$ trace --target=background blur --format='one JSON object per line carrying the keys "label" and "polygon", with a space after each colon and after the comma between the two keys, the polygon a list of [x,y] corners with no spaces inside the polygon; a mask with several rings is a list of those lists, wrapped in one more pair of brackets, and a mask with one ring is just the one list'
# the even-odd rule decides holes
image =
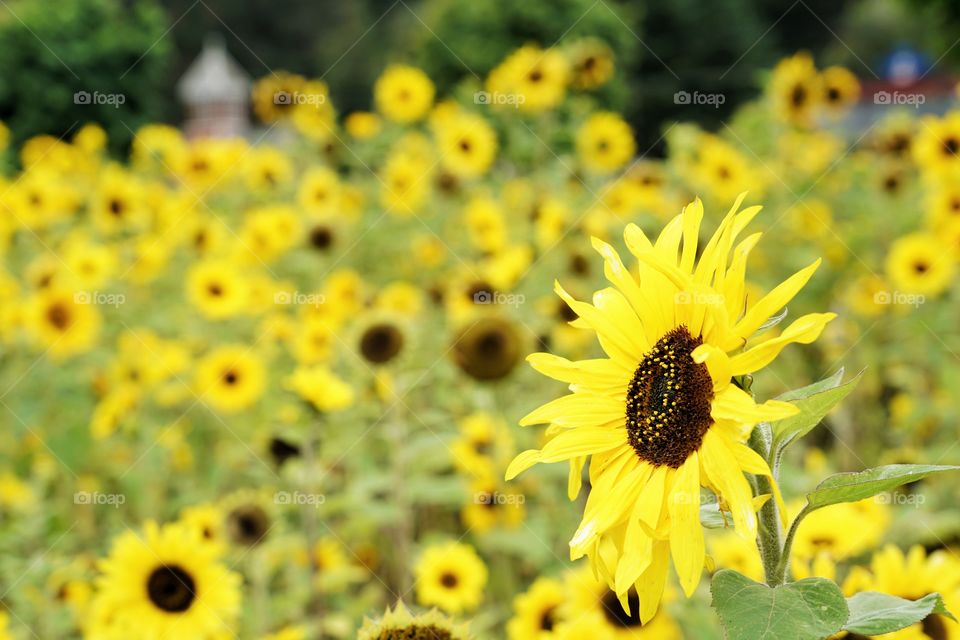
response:
{"label": "background blur", "polygon": [[[915,77],[948,74],[960,58],[955,36],[960,28],[960,5],[946,0],[863,0],[849,3],[826,0],[718,0],[706,3],[689,0],[649,0],[637,3],[608,0],[552,0],[548,2],[515,2],[511,0],[362,0],[339,2],[327,0],[165,0],[60,0],[53,12],[47,0],[6,0],[0,8],[0,117],[21,141],[38,133],[64,134],[72,127],[92,119],[104,125],[115,147],[130,142],[130,130],[150,121],[180,122],[184,113],[173,88],[212,32],[222,34],[229,52],[253,78],[280,69],[324,79],[342,112],[370,108],[370,85],[389,61],[401,60],[424,68],[442,95],[464,79],[483,77],[519,43],[531,41],[546,45],[585,36],[601,37],[615,51],[618,77],[599,96],[602,105],[623,113],[636,131],[640,149],[660,150],[659,133],[675,111],[674,92],[693,89],[727,96],[722,106],[692,105],[683,117],[713,127],[729,116],[738,105],[758,94],[762,74],[783,56],[807,49],[820,63],[845,65],[865,81],[881,81],[904,71],[894,63],[897,54],[908,54]],[[75,105],[67,96],[80,89],[122,94],[129,98],[119,109],[105,104],[93,118],[87,105]]]}

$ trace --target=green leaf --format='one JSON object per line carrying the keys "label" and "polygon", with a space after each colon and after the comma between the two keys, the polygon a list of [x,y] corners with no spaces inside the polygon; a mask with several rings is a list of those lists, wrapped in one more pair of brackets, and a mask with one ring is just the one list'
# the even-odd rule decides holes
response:
{"label": "green leaf", "polygon": [[933,473],[960,470],[960,466],[947,465],[896,464],[878,467],[858,472],[834,474],[822,481],[813,492],[807,494],[808,507],[804,508],[807,512],[834,504],[845,502],[855,502],[921,479]]}
{"label": "green leaf", "polygon": [[771,453],[776,461],[787,446],[808,433],[821,422],[824,417],[856,387],[860,380],[862,371],[846,383],[841,384],[844,369],[840,369],[837,373],[830,377],[802,388],[794,390],[780,396],[777,400],[790,401],[798,407],[800,413],[772,424],[774,440]]}
{"label": "green leaf", "polygon": [[805,399],[816,394],[838,387],[842,381],[845,370],[842,366],[837,372],[830,376],[806,386],[785,392],[775,399],[783,401],[793,401]]}
{"label": "green leaf", "polygon": [[810,578],[772,588],[755,582],[733,570],[720,570],[714,576],[712,582],[713,605],[721,620],[728,640],[820,640],[841,630],[849,615],[847,603],[839,587],[831,581],[824,578]]}
{"label": "green leaf", "polygon": [[704,503],[700,509],[700,523],[706,528],[716,529],[727,528],[732,520],[732,515],[728,519],[721,510],[718,503]]}
{"label": "green leaf", "polygon": [[943,615],[955,620],[954,616],[947,610],[940,594],[932,593],[916,601],[912,601],[877,592],[861,592],[847,599],[850,615],[844,629],[852,633],[871,636],[889,633],[905,628],[921,621],[931,614]]}

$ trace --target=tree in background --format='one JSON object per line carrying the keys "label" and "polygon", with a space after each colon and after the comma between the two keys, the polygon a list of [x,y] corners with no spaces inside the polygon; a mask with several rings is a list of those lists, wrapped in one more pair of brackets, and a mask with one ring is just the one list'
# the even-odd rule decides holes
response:
{"label": "tree in background", "polygon": [[161,7],[153,0],[59,0],[53,5],[42,0],[23,0],[5,6],[0,15],[0,117],[11,129],[17,143],[41,132],[63,137],[86,122],[97,122],[106,129],[115,150],[123,148],[139,125],[161,118],[170,112],[171,80],[168,71],[172,43],[162,37],[169,24]]}

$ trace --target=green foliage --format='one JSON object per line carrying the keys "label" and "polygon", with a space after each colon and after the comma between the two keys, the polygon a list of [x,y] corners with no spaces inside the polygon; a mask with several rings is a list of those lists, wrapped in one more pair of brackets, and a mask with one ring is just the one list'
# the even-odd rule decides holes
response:
{"label": "green foliage", "polygon": [[947,609],[940,594],[933,593],[915,601],[875,592],[861,592],[846,600],[837,584],[825,578],[810,578],[772,588],[755,582],[733,570],[721,570],[716,573],[712,582],[713,605],[717,611],[729,640],[817,640],[844,631],[862,636],[875,636],[899,630],[921,621],[933,613],[955,619]]}
{"label": "green foliage", "polygon": [[954,616],[947,610],[940,594],[932,593],[916,601],[912,601],[889,595],[875,592],[863,592],[855,595],[847,600],[850,615],[844,629],[850,633],[871,636],[890,633],[920,622],[932,614],[944,615],[955,620]]}
{"label": "green foliage", "polygon": [[840,588],[832,581],[822,578],[810,578],[772,588],[756,582],[732,570],[721,570],[714,575],[712,582],[713,603],[726,632],[728,640],[819,640],[840,631],[848,617],[848,607]]}
{"label": "green foliage", "polygon": [[[167,17],[153,0],[62,0],[53,5],[37,0],[31,0],[4,7],[0,28],[0,117],[12,130],[18,142],[42,132],[63,137],[86,122],[96,122],[104,126],[116,150],[126,144],[138,126],[156,119],[165,111],[169,95],[169,78],[164,77],[171,44],[163,37],[167,27]],[[88,103],[74,95],[85,91],[89,96]]]}
{"label": "green foliage", "polygon": [[820,483],[815,490],[807,495],[807,512],[834,504],[845,502],[855,502],[921,479],[933,473],[960,470],[960,466],[947,465],[896,464],[878,467],[859,472],[834,474]]}
{"label": "green foliage", "polygon": [[782,395],[777,400],[793,402],[799,408],[799,413],[789,418],[777,422],[772,425],[773,441],[771,452],[774,464],[778,464],[783,451],[791,444],[808,433],[820,423],[822,419],[855,388],[861,379],[862,372],[846,383],[841,384],[844,371],[842,367],[836,374],[818,382]]}
{"label": "green foliage", "polygon": [[[622,109],[627,106],[628,90],[628,79],[636,68],[637,57],[642,55],[638,22],[630,8],[615,2],[597,3],[593,0],[557,0],[550,2],[517,2],[513,0],[437,0],[425,3],[423,19],[432,28],[418,30],[418,62],[438,85],[440,92],[444,92],[461,79],[475,74],[483,78],[513,50],[525,43],[532,42],[545,47],[567,43],[586,36],[600,39],[610,46],[616,58],[617,74],[612,82],[598,92],[601,103],[612,108]],[[629,91],[630,98],[636,91]]]}

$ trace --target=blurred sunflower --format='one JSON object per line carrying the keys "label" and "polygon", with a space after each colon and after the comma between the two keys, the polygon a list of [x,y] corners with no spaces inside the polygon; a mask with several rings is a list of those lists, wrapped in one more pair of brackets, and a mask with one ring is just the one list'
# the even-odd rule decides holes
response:
{"label": "blurred sunflower", "polygon": [[566,591],[562,582],[546,577],[540,577],[523,593],[516,596],[513,601],[514,615],[507,623],[507,640],[550,640],[555,637],[552,633],[560,620],[560,609],[566,601]]}
{"label": "blurred sunflower", "polygon": [[746,260],[762,234],[756,233],[734,246],[735,238],[761,209],[753,206],[739,213],[742,194],[702,251],[698,245],[703,209],[699,199],[685,207],[653,244],[635,224],[627,227],[624,241],[639,263],[639,279],[629,272],[612,246],[595,239],[594,247],[604,257],[606,277],[615,286],[596,293],[591,304],[573,300],[558,283],[556,291],[579,316],[576,324],[595,330],[608,358],[575,362],[548,354],[533,354],[528,361],[541,373],[570,384],[573,393],[548,403],[523,418],[521,425],[550,423],[545,448],[521,452],[506,471],[508,480],[537,463],[571,460],[570,498],[579,493],[581,469],[591,455],[591,488],[581,525],[570,542],[572,559],[588,554],[595,569],[626,605],[628,592],[634,584],[640,596],[640,619],[645,622],[657,612],[671,553],[684,591],[689,597],[699,582],[705,556],[703,532],[699,523],[700,486],[709,487],[731,511],[736,530],[747,539],[755,538],[757,525],[752,492],[744,473],[771,475],[766,462],[744,444],[755,424],[794,415],[796,407],[780,401],[755,402],[737,380],[768,366],[788,343],[812,343],[835,314],[808,314],[797,319],[779,334],[733,356],[762,325],[797,294],[820,264],[819,260],[795,274],[752,305],[745,297]]}
{"label": "blurred sunflower", "polygon": [[941,118],[934,116],[926,116],[920,120],[920,127],[913,141],[912,148],[913,156],[922,169],[936,175],[940,175],[948,178],[956,177],[956,173],[960,168],[960,111],[950,111]]}
{"label": "blurred sunflower", "polygon": [[822,80],[818,74],[811,57],[808,53],[802,52],[780,61],[774,69],[770,85],[770,91],[775,113],[782,119],[790,123],[808,127],[812,122],[814,111],[819,105],[823,95]]}
{"label": "blurred sunflower", "polygon": [[635,143],[632,129],[618,114],[610,112],[598,112],[591,115],[578,130],[576,136],[576,148],[581,163],[591,173],[604,174],[620,169],[631,159],[635,152]]}
{"label": "blurred sunflower", "polygon": [[249,292],[248,281],[233,262],[220,259],[211,259],[194,263],[188,271],[186,279],[186,297],[206,318],[217,320],[231,317],[244,313],[249,302]]}
{"label": "blurred sunflower", "polygon": [[89,292],[76,292],[63,288],[56,287],[39,291],[27,303],[26,318],[25,325],[37,344],[48,352],[51,357],[62,358],[86,352],[94,346],[100,331],[102,321],[101,316]]}
{"label": "blurred sunflower", "polygon": [[292,112],[296,104],[294,97],[302,88],[307,80],[301,76],[283,71],[276,71],[256,81],[252,89],[252,103],[255,114],[265,123],[271,123],[289,116]]}
{"label": "blurred sunflower", "polygon": [[845,113],[858,101],[860,94],[860,85],[855,75],[846,68],[838,66],[832,66],[823,70],[820,77],[823,94],[822,102],[830,115],[837,116]]}
{"label": "blurred sunflower", "polygon": [[243,345],[225,345],[216,348],[201,358],[197,363],[195,383],[197,395],[216,410],[225,413],[236,413],[253,405],[262,395],[265,384],[266,372],[262,361],[258,355],[248,347]]}
{"label": "blurred sunflower", "polygon": [[570,65],[562,52],[555,48],[543,49],[531,43],[521,47],[513,52],[498,66],[490,72],[486,84],[486,90],[495,97],[494,106],[515,107],[521,110],[535,113],[554,108],[563,100],[570,77]]}
{"label": "blurred sunflower", "polygon": [[497,139],[495,131],[485,118],[463,110],[434,127],[442,166],[455,176],[463,178],[474,178],[486,173],[495,159],[497,150]]}
{"label": "blurred sunflower", "polygon": [[416,587],[417,600],[421,605],[435,606],[448,613],[458,613],[472,610],[478,607],[482,600],[488,575],[486,566],[470,545],[454,542],[428,547],[415,565]]}
{"label": "blurred sunflower", "polygon": [[897,290],[904,293],[926,295],[937,295],[943,292],[952,282],[956,264],[956,257],[951,247],[944,245],[938,237],[922,232],[916,232],[897,239],[891,246],[886,259],[886,272],[891,282]]}
{"label": "blurred sunflower", "polygon": [[592,90],[600,87],[607,83],[613,76],[615,68],[615,58],[613,52],[607,44],[601,40],[590,38],[584,38],[574,42],[569,48],[568,53],[572,74],[572,86],[581,90]]}
{"label": "blurred sunflower", "polygon": [[374,88],[374,99],[378,109],[388,120],[403,124],[413,122],[422,119],[433,104],[435,89],[433,83],[422,70],[408,65],[390,65],[376,81]]}
{"label": "blurred sunflower", "polygon": [[203,543],[189,530],[182,526],[170,524],[160,527],[152,522],[147,522],[142,537],[133,531],[127,531],[115,540],[109,556],[100,563],[101,576],[97,579],[97,592],[92,606],[110,619],[107,630],[131,637],[159,640],[166,637],[199,638],[229,632],[231,623],[239,611],[241,578],[219,563],[214,549]]}

